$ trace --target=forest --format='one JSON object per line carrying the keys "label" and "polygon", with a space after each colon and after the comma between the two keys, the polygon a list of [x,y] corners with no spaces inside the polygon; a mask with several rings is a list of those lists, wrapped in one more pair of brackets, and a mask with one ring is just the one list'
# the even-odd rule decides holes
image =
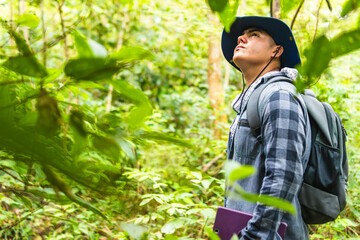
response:
{"label": "forest", "polygon": [[335,221],[319,225],[309,225],[310,239],[360,239],[360,58],[360,0],[104,0],[0,0],[0,239],[191,239],[218,239],[212,230],[217,208],[223,205],[225,178],[226,149],[229,127],[236,114],[231,107],[232,100],[243,89],[241,74],[228,64],[222,55],[220,41],[223,29],[229,29],[236,16],[254,15],[279,17],[291,27],[301,54],[302,64],[298,69],[301,76],[295,83],[299,92],[311,87],[320,101],[329,102],[341,118],[347,133],[347,148],[349,171],[346,208]]}

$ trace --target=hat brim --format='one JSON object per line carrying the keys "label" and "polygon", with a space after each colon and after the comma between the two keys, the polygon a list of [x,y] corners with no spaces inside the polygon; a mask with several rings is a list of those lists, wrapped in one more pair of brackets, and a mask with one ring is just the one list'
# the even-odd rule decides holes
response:
{"label": "hat brim", "polygon": [[277,45],[281,45],[284,49],[284,50],[281,56],[281,68],[285,67],[289,67],[293,68],[297,65],[301,63],[299,52],[294,38],[291,29],[282,21],[276,18],[269,17],[255,16],[246,16],[242,17],[237,17],[235,21],[232,25],[229,32],[223,31],[221,45],[224,57],[228,62],[238,70],[241,71],[232,61],[235,47],[237,46],[237,42],[238,38],[244,30],[254,27],[255,28],[259,28],[267,32],[274,40]]}

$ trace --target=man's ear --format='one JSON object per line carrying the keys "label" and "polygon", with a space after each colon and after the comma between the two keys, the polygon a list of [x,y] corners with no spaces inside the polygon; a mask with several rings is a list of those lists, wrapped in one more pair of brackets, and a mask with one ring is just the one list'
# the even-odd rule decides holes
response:
{"label": "man's ear", "polygon": [[280,57],[282,54],[284,50],[284,48],[280,45],[276,45],[273,51],[272,57],[275,57],[276,54],[276,57]]}

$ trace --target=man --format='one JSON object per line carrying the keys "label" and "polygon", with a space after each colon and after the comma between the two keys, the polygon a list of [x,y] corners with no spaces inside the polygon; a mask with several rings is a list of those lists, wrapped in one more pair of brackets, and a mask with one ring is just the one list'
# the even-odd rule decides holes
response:
{"label": "man", "polygon": [[[286,222],[288,226],[285,239],[294,240],[299,239],[309,239],[307,228],[301,217],[301,211],[297,195],[301,185],[305,162],[309,152],[310,140],[310,126],[307,112],[299,99],[280,85],[272,84],[266,88],[273,88],[262,95],[259,111],[261,120],[261,140],[255,137],[251,132],[247,118],[246,107],[250,96],[254,89],[268,79],[275,75],[283,74],[295,80],[297,72],[294,67],[301,63],[298,50],[290,28],[282,21],[275,18],[251,16],[237,18],[229,32],[224,31],[222,37],[222,50],[227,61],[243,74],[243,81],[245,80],[247,88],[234,99],[232,106],[237,115],[230,129],[227,151],[228,159],[242,164],[251,165],[257,169],[257,173],[246,179],[237,182],[244,190],[254,193],[268,195],[286,200],[292,203],[298,212],[296,216],[274,208],[257,203],[253,203],[229,197],[225,197],[225,207],[249,213],[253,216],[241,233],[241,239],[281,239],[277,232],[280,222]],[[229,186],[226,191],[234,191]]]}

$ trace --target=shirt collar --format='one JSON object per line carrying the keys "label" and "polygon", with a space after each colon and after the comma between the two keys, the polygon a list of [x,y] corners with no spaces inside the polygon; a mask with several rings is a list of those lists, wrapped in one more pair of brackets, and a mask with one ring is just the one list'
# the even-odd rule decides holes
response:
{"label": "shirt collar", "polygon": [[[284,67],[286,68],[281,69],[281,71],[274,71],[268,72],[257,79],[244,91],[237,95],[234,99],[232,103],[232,108],[233,108],[235,112],[240,113],[242,109],[246,104],[249,97],[256,87],[261,83],[264,78],[268,78],[273,75],[277,74],[280,72],[284,73],[286,76],[293,80],[297,79],[298,72],[296,69],[292,68]],[[242,105],[244,106],[239,106]]]}

